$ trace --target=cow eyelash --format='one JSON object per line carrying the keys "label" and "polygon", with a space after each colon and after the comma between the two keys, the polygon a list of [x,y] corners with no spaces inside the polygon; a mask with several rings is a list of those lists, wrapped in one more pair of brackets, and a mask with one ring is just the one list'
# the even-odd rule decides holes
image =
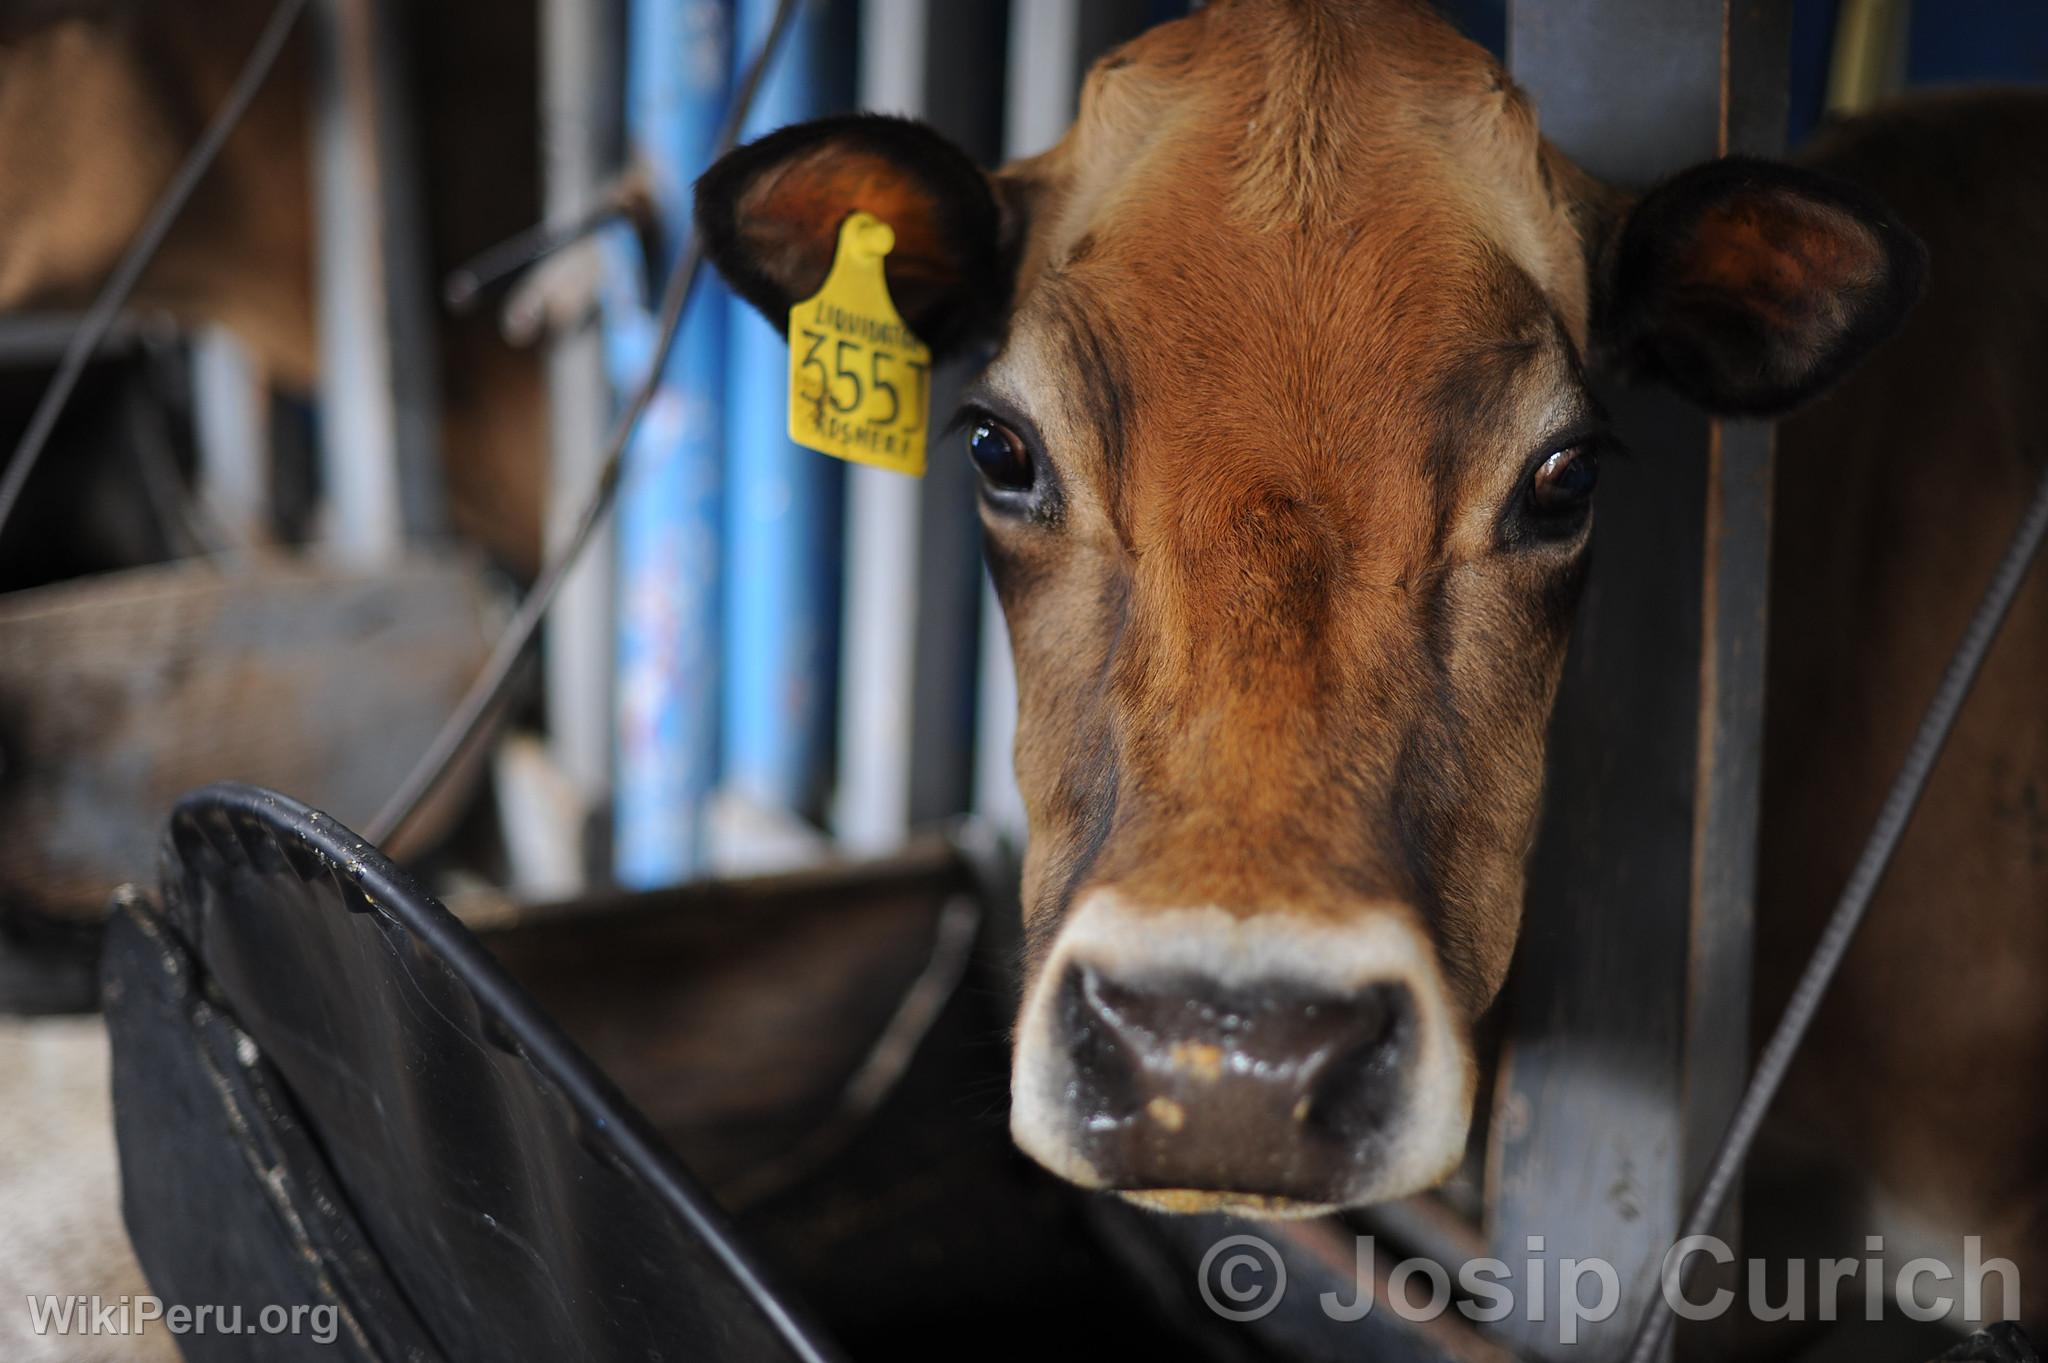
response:
{"label": "cow eyelash", "polygon": [[970,404],[959,406],[952,415],[936,432],[936,440],[942,444],[948,443],[965,432],[970,425],[985,415],[978,406]]}

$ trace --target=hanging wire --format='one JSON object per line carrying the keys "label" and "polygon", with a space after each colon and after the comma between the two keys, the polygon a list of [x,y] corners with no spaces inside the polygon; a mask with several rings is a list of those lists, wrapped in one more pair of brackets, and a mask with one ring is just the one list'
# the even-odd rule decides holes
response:
{"label": "hanging wire", "polygon": [[544,222],[530,227],[474,256],[450,273],[443,286],[443,300],[459,316],[472,310],[485,291],[529,269],[553,255],[589,237],[612,222],[633,217],[641,192],[636,176],[617,180],[598,200],[568,222]]}
{"label": "hanging wire", "polygon": [[196,188],[240,122],[271,72],[308,0],[280,0],[250,52],[227,97],[163,191],[69,341],[56,371],[0,478],[0,534],[4,530],[72,392]]}
{"label": "hanging wire", "polygon": [[[521,602],[483,668],[433,742],[363,832],[368,841],[381,847],[399,835],[501,707],[510,680],[567,576],[611,508],[621,478],[626,451],[639,422],[652,401],[703,264],[702,242],[692,229],[665,286],[658,337],[647,373],[608,434],[605,459],[589,500],[572,533]],[[734,147],[766,69],[794,15],[800,0],[780,0],[767,34],[737,90],[713,150],[714,159]]]}
{"label": "hanging wire", "polygon": [[[1942,678],[1864,848],[1760,1060],[1716,1152],[1707,1177],[1680,1234],[1680,1240],[1709,1234],[1731,1193],[1751,1144],[1892,858],[1986,656],[2048,533],[2048,468]],[[1660,1281],[1660,1289],[1646,1310],[1630,1348],[1629,1363],[1654,1363],[1668,1337],[1672,1319],[1670,1294],[1679,1284]]]}

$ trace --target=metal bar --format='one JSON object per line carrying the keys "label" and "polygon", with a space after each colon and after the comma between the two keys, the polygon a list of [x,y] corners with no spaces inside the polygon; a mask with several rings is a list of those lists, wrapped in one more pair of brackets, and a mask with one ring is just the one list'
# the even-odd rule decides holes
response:
{"label": "metal bar", "polygon": [[[1603,483],[1598,542],[1553,724],[1546,814],[1531,869],[1525,926],[1495,1107],[1491,1245],[1504,1262],[1604,1257],[1621,1275],[1620,1319],[1632,1320],[1651,1296],[1691,1187],[1739,1092],[1746,1060],[1767,580],[1771,428],[1754,423],[1717,424],[1664,393],[1605,394],[1622,435],[1642,457],[1612,465]],[[1537,100],[1547,136],[1597,176],[1634,187],[1729,150],[1773,151],[1784,126],[1790,4],[1778,0],[1578,0],[1570,4],[1519,2],[1509,10],[1509,64]],[[1521,1353],[1614,1360],[1627,1345],[1618,1330],[1563,1350],[1551,1323],[1512,1319],[1497,1328]]]}
{"label": "metal bar", "polygon": [[233,548],[246,550],[272,541],[268,388],[247,349],[227,329],[210,325],[198,333],[192,345],[192,392],[197,461],[196,498],[207,520]]}
{"label": "metal bar", "polygon": [[[628,210],[617,194],[601,197],[595,180],[582,195],[559,210],[547,208],[547,219],[485,249],[450,273],[443,286],[443,299],[451,310],[461,315],[475,308],[485,292],[590,237]],[[594,115],[607,104],[593,95],[573,108],[558,106],[542,108],[544,120],[551,112],[561,118],[563,131],[579,137],[596,121]],[[566,75],[543,70],[543,86],[560,77],[566,82]],[[584,8],[580,16],[601,20],[604,11]],[[560,154],[544,138],[543,157]],[[565,64],[578,53],[572,46],[560,58]],[[543,16],[546,23],[556,23],[556,15]],[[593,26],[601,36],[605,26],[600,23]],[[551,96],[543,89],[543,101]],[[591,41],[601,44],[602,36]]]}
{"label": "metal bar", "polygon": [[1912,5],[1909,0],[1842,0],[1836,15],[1834,45],[1827,84],[1826,107],[1829,114],[1841,116],[1863,110],[1903,88]]}
{"label": "metal bar", "polygon": [[[920,583],[919,482],[887,470],[856,465],[846,473],[844,614],[838,705],[838,765],[831,824],[840,842],[857,851],[880,852],[899,844],[909,832],[916,631]],[[872,0],[862,9],[858,101],[865,109],[923,118],[931,0]]]}
{"label": "metal bar", "polygon": [[[913,828],[955,815],[972,804],[977,657],[981,603],[980,545],[973,470],[955,449],[935,448],[922,483],[858,466],[848,470],[845,638],[842,655],[839,766],[834,825],[841,838],[863,847],[886,847]],[[1002,62],[1007,25],[998,7],[950,5],[936,0],[881,0],[863,11],[863,105],[922,117],[982,161],[999,155],[1003,113],[999,86],[982,75]],[[944,422],[977,362],[971,358],[941,365],[933,377],[932,415]]]}
{"label": "metal bar", "polygon": [[431,285],[427,270],[424,224],[411,151],[407,102],[397,62],[401,12],[388,0],[318,0],[314,13],[316,72],[313,124],[322,455],[328,503],[324,538],[344,561],[367,564],[391,561],[408,538],[436,537],[446,530],[446,501],[441,479]]}
{"label": "metal bar", "polygon": [[1003,151],[1010,160],[1033,155],[1054,145],[1063,135],[1074,117],[1085,69],[1079,47],[1081,0],[1019,0],[1011,6],[1009,17],[1009,60]]}
{"label": "metal bar", "polygon": [[[933,451],[919,507],[920,581],[916,635],[909,817],[915,826],[951,817],[973,806],[978,656],[984,606],[976,473],[960,449],[942,444]],[[993,164],[1002,153],[1003,91],[984,74],[1003,66],[1009,21],[1001,6],[932,5],[925,96],[929,120],[979,160]],[[976,356],[941,364],[933,376],[933,415],[946,421],[981,362]]]}
{"label": "metal bar", "polygon": [[[703,866],[705,808],[716,779],[720,669],[722,386],[728,339],[723,292],[706,287],[686,307],[646,422],[630,446],[618,531],[616,794],[614,813],[614,874],[628,888],[653,888],[685,879]],[[727,110],[733,14],[730,2],[705,5],[676,0],[631,0],[628,25],[627,130],[630,157],[645,173],[668,259],[690,231],[690,186],[714,158],[717,129]],[[611,278],[607,342],[615,384],[623,390],[648,364],[655,319],[636,303],[641,289],[617,285],[639,279],[638,247],[621,230],[606,239]]]}
{"label": "metal bar", "polygon": [[[1004,141],[1004,157],[1014,159],[1036,154],[1056,143],[1074,118],[1083,71],[1078,44],[1080,0],[1017,0],[1010,9]],[[1013,768],[1018,699],[1015,666],[1003,614],[992,584],[983,574],[979,678],[973,809],[1001,835],[1021,846],[1027,833],[1027,818]]]}
{"label": "metal bar", "polygon": [[[553,764],[575,785],[587,811],[611,790],[615,533],[598,531],[586,556],[568,576],[546,629],[545,680],[547,731]],[[616,88],[608,7],[581,0],[542,0],[541,120],[544,214],[551,226],[576,221],[600,195],[616,130],[605,92]],[[549,336],[546,377],[549,405],[550,467],[545,549],[550,557],[560,553],[574,529],[580,501],[599,476],[610,397],[604,368],[603,341],[592,320]]]}
{"label": "metal bar", "polygon": [[[736,298],[728,302],[726,570],[723,623],[728,684],[722,691],[721,800],[741,817],[729,825],[735,840],[718,853],[731,864],[756,861],[759,848],[781,845],[823,815],[830,774],[839,644],[844,465],[796,445],[787,437],[787,358],[785,328]],[[853,98],[853,9],[812,3],[801,8],[786,58],[770,77],[742,135],[748,138],[847,107]],[[772,7],[770,0],[737,0],[737,24],[743,42],[762,31]]]}

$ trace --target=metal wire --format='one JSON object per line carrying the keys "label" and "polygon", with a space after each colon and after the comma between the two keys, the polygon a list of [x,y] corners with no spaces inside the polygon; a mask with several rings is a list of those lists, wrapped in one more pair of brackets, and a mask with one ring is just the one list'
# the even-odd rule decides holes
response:
{"label": "metal wire", "polygon": [[981,925],[981,906],[974,895],[962,893],[947,902],[936,925],[928,962],[901,995],[887,1024],[842,1087],[833,1111],[810,1129],[787,1150],[721,1186],[721,1204],[736,1214],[787,1188],[814,1171],[847,1145],[887,1098],[896,1091],[965,975]]}
{"label": "metal wire", "polygon": [[[659,333],[647,373],[608,435],[606,457],[591,496],[573,532],[524,597],[484,667],[422,757],[363,832],[367,840],[383,847],[402,831],[498,710],[514,672],[568,575],[613,504],[631,437],[655,394],[703,262],[702,242],[692,229],[665,287]],[[762,45],[741,81],[715,145],[714,158],[733,148],[767,67],[794,15],[800,0],[780,0]]]}
{"label": "metal wire", "polygon": [[534,225],[476,255],[449,274],[442,289],[446,306],[459,315],[470,311],[485,290],[585,238],[632,210],[624,195],[616,188],[568,223],[545,222]]}
{"label": "metal wire", "polygon": [[196,189],[270,74],[308,0],[279,0],[220,108],[172,177],[69,341],[57,369],[0,479],[0,534],[4,530],[76,384],[113,327],[132,292]]}
{"label": "metal wire", "polygon": [[[1893,856],[1985,658],[2048,533],[2048,469],[2042,479],[2005,554],[1943,675],[1865,846],[1759,1062],[1717,1150],[1708,1175],[1681,1232],[1681,1239],[1708,1234],[1733,1188],[1747,1152]],[[1663,1282],[1640,1322],[1629,1353],[1630,1363],[1654,1363],[1671,1329],[1670,1303]]]}

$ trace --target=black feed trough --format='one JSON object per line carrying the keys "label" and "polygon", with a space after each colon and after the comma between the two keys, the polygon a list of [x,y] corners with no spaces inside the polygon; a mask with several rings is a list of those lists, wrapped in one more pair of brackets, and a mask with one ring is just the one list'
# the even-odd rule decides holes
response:
{"label": "black feed trough", "polygon": [[[153,1292],[169,1307],[232,1313],[242,1331],[190,1330],[179,1341],[193,1362],[359,1359],[384,1363],[890,1360],[1190,1359],[1190,1363],[1428,1363],[1474,1358],[1472,1339],[1402,1329],[1382,1313],[1341,1324],[1313,1307],[1324,1292],[1355,1296],[1352,1249],[1332,1222],[1263,1226],[1295,1285],[1284,1308],[1253,1323],[1225,1321],[1200,1305],[1195,1263],[1234,1227],[1216,1218],[1160,1218],[1055,1183],[1011,1149],[1004,1123],[1007,1006],[1004,953],[973,941],[986,891],[956,848],[931,844],[884,863],[571,906],[477,935],[380,854],[320,812],[251,786],[219,785],[182,800],[163,839],[161,902],[124,895],[108,928],[103,973],[126,1223]],[[2024,1337],[2004,1326],[1950,1357],[2038,1363]]]}
{"label": "black feed trough", "polygon": [[[1175,1250],[1139,1219],[1043,1178],[1010,1149],[1003,1125],[1004,997],[974,952],[946,971],[977,883],[958,855],[941,851],[875,869],[621,899],[479,937],[375,850],[319,812],[255,787],[220,785],[181,801],[162,845],[162,902],[129,896],[114,913],[103,964],[126,1221],[153,1290],[169,1305],[240,1307],[243,1322],[283,1321],[293,1306],[330,1308],[331,1344],[310,1333],[187,1333],[180,1341],[190,1360],[778,1360],[1155,1356],[1245,1360],[1272,1357],[1249,1333],[1202,1312]],[[906,1041],[916,1047],[872,1109],[848,1110],[844,1094],[872,1085],[875,1060]]]}
{"label": "black feed trough", "polygon": [[[279,1304],[338,1305],[344,1354],[368,1359],[701,1358],[745,1363],[825,1359],[834,1355],[777,1295],[655,1133],[448,912],[371,849],[314,811],[251,788],[215,787],[177,807],[165,847],[163,908],[132,904],[114,921],[104,973],[128,1222],[151,1282],[167,1301],[242,1303],[246,1321]],[[186,1350],[202,1357],[332,1357],[317,1341],[191,1334]]]}

